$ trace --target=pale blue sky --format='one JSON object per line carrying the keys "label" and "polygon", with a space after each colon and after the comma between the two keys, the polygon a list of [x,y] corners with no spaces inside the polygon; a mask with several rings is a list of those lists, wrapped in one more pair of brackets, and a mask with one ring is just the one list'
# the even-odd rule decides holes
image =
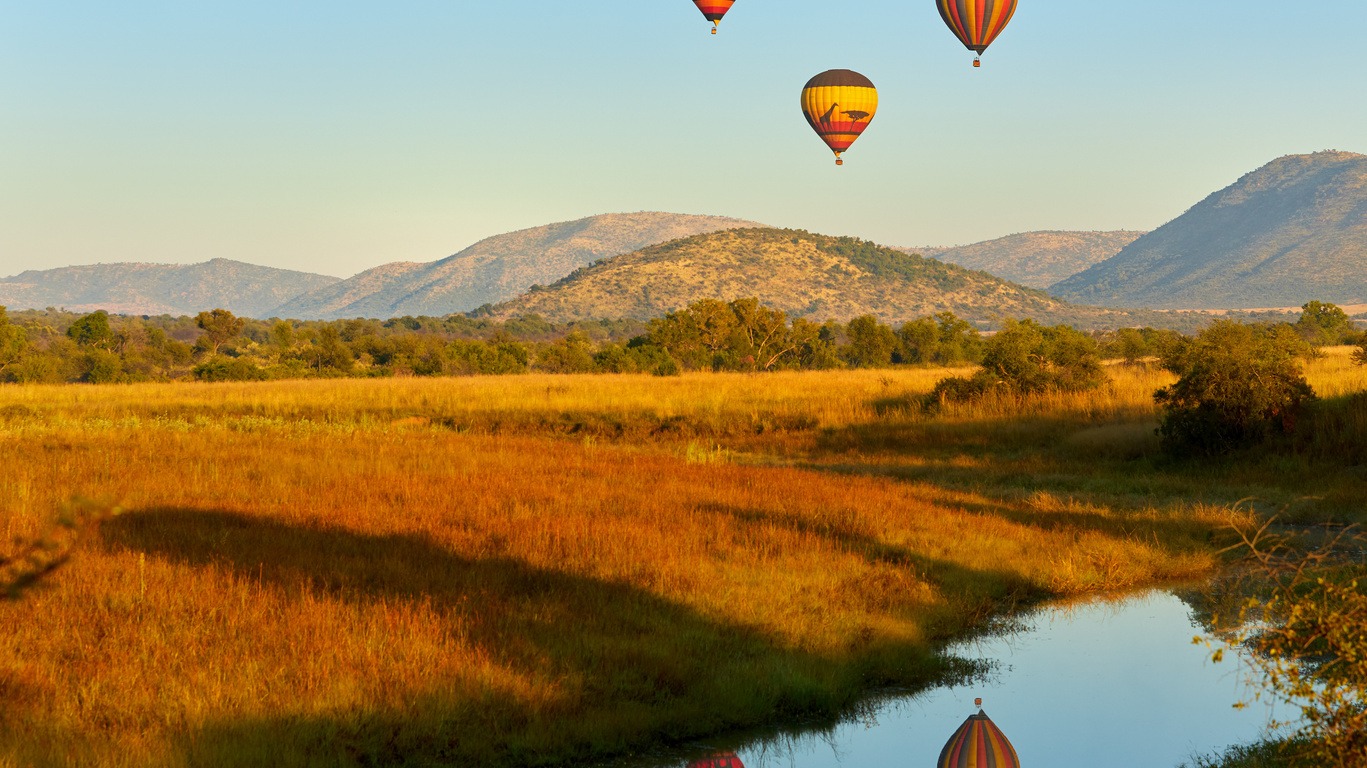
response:
{"label": "pale blue sky", "polygon": [[[344,276],[388,261],[440,259],[487,235],[604,212],[650,210],[720,214],[903,245],[967,243],[1025,230],[1153,228],[1252,169],[1280,155],[1330,148],[1367,152],[1367,7],[1364,0],[1027,0],[977,71],[927,0],[739,0],[715,37],[690,0],[294,2],[0,0],[0,274],[99,261],[195,262],[218,257]],[[840,169],[797,109],[799,90],[808,77],[830,68],[858,69],[880,87],[880,113]]]}

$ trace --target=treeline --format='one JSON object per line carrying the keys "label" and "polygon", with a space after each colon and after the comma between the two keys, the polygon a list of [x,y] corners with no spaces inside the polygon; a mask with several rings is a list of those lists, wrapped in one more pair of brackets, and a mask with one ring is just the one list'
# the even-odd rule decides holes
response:
{"label": "treeline", "polygon": [[[749,298],[732,301],[704,300],[646,323],[630,320],[554,324],[536,316],[499,321],[463,316],[329,321],[251,320],[218,308],[192,317],[110,315],[102,311],[83,315],[54,310],[7,312],[0,306],[0,382],[41,383],[162,381],[191,378],[208,381],[333,377],[446,376],[530,373],[648,373],[670,375],[686,371],[758,371],[976,365],[992,354],[983,332],[949,311],[890,327],[872,316],[820,323],[792,317]],[[1059,325],[1049,332],[1025,320],[1024,329],[1072,344],[1075,353],[1131,360],[1164,356],[1185,337],[1173,331],[1137,327],[1087,335]],[[1299,322],[1277,326],[1309,345],[1355,342],[1359,335],[1348,316],[1334,304],[1307,303]],[[1008,322],[1005,329],[1020,334],[1022,325]]]}

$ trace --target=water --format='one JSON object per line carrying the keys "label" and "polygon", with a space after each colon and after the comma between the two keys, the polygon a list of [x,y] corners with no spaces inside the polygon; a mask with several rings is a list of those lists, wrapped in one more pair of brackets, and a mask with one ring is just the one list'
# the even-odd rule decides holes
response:
{"label": "water", "polygon": [[1233,704],[1252,699],[1247,666],[1231,654],[1222,663],[1211,663],[1207,647],[1192,644],[1192,636],[1203,633],[1186,604],[1169,592],[1154,591],[1115,601],[1046,609],[1023,619],[1026,631],[952,647],[954,655],[997,661],[997,668],[983,680],[960,686],[939,688],[872,706],[868,714],[835,728],[798,737],[774,738],[734,750],[746,768],[932,768],[945,742],[968,715],[975,713],[974,697],[984,698],[983,709],[1010,740],[1025,767],[1100,766],[1107,768],[1172,768],[1197,756],[1221,751],[1227,746],[1255,741],[1264,733],[1269,716],[1287,718],[1286,707],[1274,712],[1266,702],[1255,702],[1240,711]]}

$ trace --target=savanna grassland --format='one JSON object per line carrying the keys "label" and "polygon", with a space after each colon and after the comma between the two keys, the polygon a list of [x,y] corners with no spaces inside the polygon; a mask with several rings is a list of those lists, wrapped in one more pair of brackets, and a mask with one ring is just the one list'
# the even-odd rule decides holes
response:
{"label": "savanna grassland", "polygon": [[[1152,392],[1172,379],[1156,367],[1112,365],[1106,387],[1080,395],[997,399],[926,414],[915,403],[948,371],[923,369],[659,377],[623,375],[0,387],[0,545],[45,531],[62,505],[77,496],[104,500],[121,508],[49,581],[0,606],[0,765],[553,765],[799,717],[831,717],[881,685],[918,685],[955,670],[935,649],[1019,604],[1199,578],[1214,572],[1229,521],[1268,511],[1316,519],[1361,515],[1361,474],[1307,458],[1251,458],[1193,467],[1158,457]],[[1310,384],[1331,398],[1367,390],[1367,372],[1338,350],[1307,365]]]}

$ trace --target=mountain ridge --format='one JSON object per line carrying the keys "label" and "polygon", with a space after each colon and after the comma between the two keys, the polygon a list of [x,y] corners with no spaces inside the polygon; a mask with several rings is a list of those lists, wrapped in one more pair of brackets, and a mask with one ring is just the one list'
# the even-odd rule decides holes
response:
{"label": "mountain ridge", "polygon": [[225,258],[217,258],[189,265],[140,262],[126,262],[69,266],[43,270],[28,270],[12,276],[0,278],[0,305],[13,309],[42,309],[50,306],[79,311],[103,310],[121,314],[156,315],[192,315],[205,309],[223,308],[243,316],[259,317],[288,297],[340,281],[337,277],[262,266]]}
{"label": "mountain ridge", "polygon": [[815,234],[801,230],[749,228],[702,234],[645,248],[584,267],[561,280],[480,312],[495,320],[535,314],[554,322],[611,318],[650,319],[681,308],[699,299],[731,300],[753,296],[788,315],[820,322],[830,319],[843,321],[868,313],[893,324],[948,311],[980,325],[993,325],[1006,318],[1031,318],[1049,322],[1069,322],[1079,317],[1124,324],[1124,313],[1065,304],[1041,290],[1023,287],[986,273],[903,252],[856,238]]}
{"label": "mountain ridge", "polygon": [[754,222],[727,217],[657,212],[600,214],[571,221],[553,223],[488,237],[444,259],[427,263],[399,262],[406,267],[389,274],[381,272],[395,265],[382,265],[317,291],[296,297],[277,307],[275,313],[308,319],[331,319],[360,316],[441,315],[469,311],[483,305],[510,299],[536,285],[550,283],[591,262],[681,237],[738,226],[755,226]]}
{"label": "mountain ridge", "polygon": [[983,271],[1027,287],[1044,289],[1114,255],[1145,233],[1131,230],[1098,231],[1034,230],[966,245],[924,248],[896,247],[905,253],[917,253],[968,268]]}
{"label": "mountain ridge", "polygon": [[1131,307],[1226,309],[1300,305],[1313,299],[1348,305],[1367,302],[1367,156],[1351,152],[1331,151],[1281,157],[1240,177],[1236,182],[1204,198],[1177,218],[1128,245],[1113,257],[1052,286],[1051,291],[1068,300]]}

